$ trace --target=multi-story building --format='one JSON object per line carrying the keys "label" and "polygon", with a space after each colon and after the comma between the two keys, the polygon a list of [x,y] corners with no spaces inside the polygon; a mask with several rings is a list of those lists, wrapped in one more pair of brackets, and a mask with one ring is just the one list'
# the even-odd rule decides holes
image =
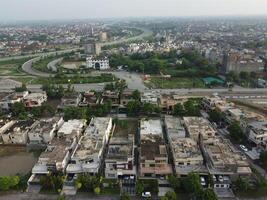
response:
{"label": "multi-story building", "polygon": [[47,101],[47,96],[46,92],[41,92],[39,93],[31,93],[25,97],[24,98],[23,100],[24,102],[25,107],[27,108],[40,107],[43,103]]}
{"label": "multi-story building", "polygon": [[140,167],[139,165],[140,172],[140,176],[143,177],[155,177],[162,176],[170,174],[172,174],[172,168],[170,164],[168,162],[168,156],[166,147],[165,142],[163,136],[163,132],[161,122],[160,120],[147,120],[143,119],[141,120],[140,129],[141,144],[140,147]]}
{"label": "multi-story building", "polygon": [[120,101],[119,92],[115,91],[111,91],[107,90],[108,91],[104,91],[102,94],[102,97],[101,104],[108,103],[106,102],[111,102],[112,107],[118,107],[120,105]]}
{"label": "multi-story building", "polygon": [[14,121],[16,122],[9,125],[12,125],[7,128],[9,129],[5,129],[2,134],[2,139],[4,144],[21,144],[26,145],[28,140],[28,132],[33,128],[34,122],[33,120],[27,120],[23,121],[24,120],[20,121]]}
{"label": "multi-story building", "polygon": [[108,178],[122,178],[126,176],[136,176],[136,168],[134,160],[134,134],[130,134],[126,136],[128,137],[121,137],[113,136],[110,140],[108,149],[107,154],[105,160],[105,177]]}
{"label": "multi-story building", "polygon": [[158,105],[158,94],[157,94],[154,92],[144,92],[141,96],[141,102],[144,103],[148,103],[156,105]]}
{"label": "multi-story building", "polygon": [[174,167],[175,167],[175,172],[177,176],[185,176],[192,171],[202,173],[206,171],[203,161],[203,159],[200,148],[196,141],[186,136],[185,128],[184,128],[182,123],[180,119],[170,116],[165,116],[165,124],[167,136],[169,142],[170,150],[172,154]]}
{"label": "multi-story building", "polygon": [[236,180],[239,176],[248,176],[252,173],[246,158],[242,153],[233,146],[229,140],[225,139],[221,138],[223,137],[216,136],[216,141],[215,139],[213,143],[205,144],[201,142],[200,141],[201,148],[204,155],[207,168],[209,171],[209,173],[213,175],[230,176],[232,180]]}
{"label": "multi-story building", "polygon": [[3,97],[0,100],[0,108],[2,108],[4,110],[10,110],[12,105],[15,103],[20,102],[22,102],[25,97],[29,94],[28,91],[24,91],[26,92],[18,92],[10,94],[6,94],[6,93],[0,96]]}
{"label": "multi-story building", "polygon": [[264,147],[267,140],[267,122],[266,120],[264,121],[257,121],[251,122],[247,125],[247,129],[248,139],[252,142],[257,145],[264,145]]}
{"label": "multi-story building", "polygon": [[83,96],[79,93],[74,92],[72,93],[68,93],[64,95],[61,99],[61,105],[59,106],[60,108],[69,107],[77,107],[81,101],[82,97]]}
{"label": "multi-story building", "polygon": [[109,137],[112,130],[112,118],[92,118],[82,137],[80,139],[77,146],[74,151],[71,157],[71,162],[67,168],[67,174],[72,175],[82,173],[97,174],[102,166],[104,153],[106,146],[108,143]]}
{"label": "multi-story building", "polygon": [[132,90],[124,90],[121,94],[120,101],[120,105],[123,106],[127,106],[127,105],[130,101],[134,101],[133,94],[134,91]]}
{"label": "multi-story building", "polygon": [[47,144],[54,138],[56,133],[55,132],[61,127],[64,122],[63,118],[61,117],[52,117],[54,118],[43,119],[36,121],[33,127],[28,133],[29,143],[32,144]]}
{"label": "multi-story building", "polygon": [[203,139],[205,144],[206,143],[213,143],[214,137],[215,139],[216,132],[213,128],[208,120],[204,118],[200,117],[185,117],[183,118],[185,126],[185,127],[188,133],[191,138],[198,142],[201,136]]}
{"label": "multi-story building", "polygon": [[100,99],[97,96],[95,92],[91,91],[87,92],[86,91],[83,95],[81,102],[80,101],[79,106],[88,106],[93,107],[99,104],[100,103]]}
{"label": "multi-story building", "polygon": [[88,57],[86,60],[86,62],[87,68],[91,69],[100,70],[105,70],[110,69],[109,60],[108,58],[98,59],[96,59],[92,57]]}

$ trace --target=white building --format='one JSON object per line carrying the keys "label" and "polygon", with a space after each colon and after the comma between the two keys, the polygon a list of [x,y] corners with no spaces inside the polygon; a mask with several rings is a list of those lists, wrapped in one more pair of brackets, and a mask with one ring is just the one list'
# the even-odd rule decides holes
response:
{"label": "white building", "polygon": [[79,141],[77,146],[74,151],[71,157],[71,164],[69,164],[66,170],[68,174],[75,174],[84,173],[97,174],[103,162],[103,154],[109,138],[112,128],[112,118],[92,118],[92,119],[84,134]]}
{"label": "white building", "polygon": [[86,60],[86,62],[87,68],[91,69],[100,70],[105,70],[110,69],[109,63],[109,59],[105,58],[101,59],[95,59],[92,57],[88,57]]}
{"label": "white building", "polygon": [[256,122],[249,123],[247,127],[248,131],[248,138],[257,145],[265,143],[267,140],[267,121],[254,121]]}
{"label": "white building", "polygon": [[39,93],[31,93],[25,97],[24,96],[24,101],[25,107],[29,108],[38,107],[42,105],[43,103],[47,101],[47,96],[46,92],[41,92]]}
{"label": "white building", "polygon": [[24,97],[25,98],[28,94],[28,91],[24,91],[26,92],[18,92],[6,95],[3,96],[0,100],[0,108],[4,109],[5,110],[9,110],[14,103],[17,103],[22,101]]}
{"label": "white building", "polygon": [[144,103],[148,103],[156,105],[158,105],[158,99],[159,95],[157,93],[153,92],[144,92],[141,96],[141,102]]}
{"label": "white building", "polygon": [[32,120],[28,120],[26,121],[17,121],[14,123],[10,124],[11,126],[2,133],[2,139],[4,144],[21,144],[25,145],[27,142],[28,137],[28,133],[32,128],[34,124],[34,121]]}
{"label": "white building", "polygon": [[61,117],[52,117],[54,118],[44,119],[39,120],[41,121],[36,121],[34,126],[32,130],[30,130],[28,134],[29,142],[31,144],[46,144],[50,142],[54,137],[55,135],[55,131],[59,129],[62,125],[64,122],[63,118]]}

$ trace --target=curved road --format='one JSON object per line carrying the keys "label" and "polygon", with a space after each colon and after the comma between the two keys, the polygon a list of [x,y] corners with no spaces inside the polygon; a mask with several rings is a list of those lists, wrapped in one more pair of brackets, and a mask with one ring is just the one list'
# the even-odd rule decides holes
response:
{"label": "curved road", "polygon": [[33,67],[32,69],[32,64],[37,61],[40,60],[41,57],[36,57],[38,58],[34,58],[24,63],[22,66],[23,71],[25,71],[26,73],[36,76],[45,77],[49,78],[47,77],[52,77],[55,75],[53,74],[47,73],[36,70]]}
{"label": "curved road", "polygon": [[[82,50],[84,48],[80,48],[76,47],[77,48],[73,48],[64,50],[50,52],[44,53],[39,53],[26,55],[20,56],[15,56],[0,58],[0,61],[4,61],[9,60],[27,58],[38,57],[47,56],[51,55],[68,53],[72,51]],[[136,36],[129,38],[125,38],[120,40],[108,42],[102,43],[101,44],[102,47],[112,45],[119,44],[132,41],[141,39],[145,37],[151,36],[153,33],[152,31],[146,28],[140,27],[130,27],[133,28],[139,29],[143,31],[143,33],[137,36]]]}

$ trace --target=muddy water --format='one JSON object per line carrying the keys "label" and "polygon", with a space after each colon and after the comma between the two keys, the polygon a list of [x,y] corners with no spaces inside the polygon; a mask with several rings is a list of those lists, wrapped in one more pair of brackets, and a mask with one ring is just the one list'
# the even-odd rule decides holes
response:
{"label": "muddy water", "polygon": [[31,171],[32,168],[37,161],[38,157],[38,153],[28,152],[27,152],[26,148],[22,147],[4,147],[0,146],[0,176],[16,175],[17,173],[25,174]]}

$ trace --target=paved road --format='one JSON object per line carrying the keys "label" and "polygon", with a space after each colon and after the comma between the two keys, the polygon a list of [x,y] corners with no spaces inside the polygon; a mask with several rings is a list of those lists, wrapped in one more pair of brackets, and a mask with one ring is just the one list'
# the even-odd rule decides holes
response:
{"label": "paved road", "polygon": [[[101,43],[102,48],[104,46],[114,45],[118,44],[125,43],[138,40],[143,39],[143,38],[151,36],[154,33],[149,29],[141,27],[134,27],[134,28],[138,29],[142,31],[142,34],[132,37],[128,38],[124,38],[116,41],[107,42],[103,43]],[[132,27],[128,27],[131,28],[132,28]]]}
{"label": "paved road", "polygon": [[[0,195],[0,200],[55,200],[57,199],[58,195],[45,194],[40,194],[22,193],[13,193],[9,194]],[[119,197],[117,196],[112,196],[114,197],[108,196],[95,196],[88,194],[77,194],[79,195],[66,197],[66,200],[86,200],[90,199],[95,200],[119,200]]]}
{"label": "paved road", "polygon": [[17,59],[27,58],[38,57],[47,56],[59,54],[69,53],[70,52],[79,50],[82,48],[73,48],[69,49],[57,51],[42,53],[31,54],[27,55],[19,56],[15,56],[0,58],[0,61],[12,60]]}
{"label": "paved road", "polygon": [[[74,47],[76,48],[72,48],[64,50],[50,52],[42,53],[31,54],[20,56],[15,56],[0,58],[0,61],[4,61],[9,60],[27,58],[38,57],[47,56],[51,55],[68,53],[72,51],[76,51],[84,49],[82,48]],[[150,30],[145,28],[139,27],[130,27],[133,28],[139,29],[143,32],[140,35],[129,38],[125,38],[115,41],[108,42],[102,43],[101,44],[102,47],[106,46],[119,44],[123,43],[137,40],[141,39],[145,37],[151,36],[154,33]]]}
{"label": "paved road", "polygon": [[[137,90],[142,91],[148,90],[149,89],[145,86],[141,77],[140,74],[135,73],[131,73],[124,71],[110,71],[110,72],[107,73],[112,73],[115,76],[120,79],[124,79],[125,80],[127,84],[129,89]],[[96,71],[95,71],[91,74],[96,75],[98,75],[102,73],[106,73],[108,72]]]}
{"label": "paved road", "polygon": [[47,77],[52,77],[55,75],[48,73],[42,72],[38,70],[37,70],[32,67],[33,63],[39,60],[40,60],[41,57],[36,57],[38,58],[34,58],[26,62],[22,65],[22,70],[29,74],[35,76],[46,77],[49,78]]}
{"label": "paved road", "polygon": [[54,60],[49,63],[48,63],[47,67],[48,69],[54,71],[52,72],[57,72],[57,64],[61,62],[62,62],[63,58],[59,58],[59,59]]}

